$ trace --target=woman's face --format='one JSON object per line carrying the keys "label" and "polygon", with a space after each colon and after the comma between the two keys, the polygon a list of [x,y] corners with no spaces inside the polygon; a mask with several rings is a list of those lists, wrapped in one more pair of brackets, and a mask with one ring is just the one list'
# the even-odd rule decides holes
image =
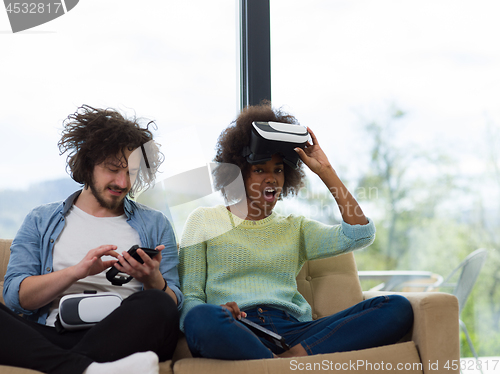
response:
{"label": "woman's face", "polygon": [[267,162],[260,164],[251,165],[245,179],[245,184],[247,199],[249,217],[253,219],[262,219],[270,215],[282,191],[285,180],[283,158],[276,154]]}

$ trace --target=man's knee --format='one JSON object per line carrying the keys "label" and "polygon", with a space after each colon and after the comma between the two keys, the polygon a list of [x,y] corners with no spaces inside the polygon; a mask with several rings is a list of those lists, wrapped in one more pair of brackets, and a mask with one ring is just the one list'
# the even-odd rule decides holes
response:
{"label": "man's knee", "polygon": [[150,290],[145,290],[135,293],[127,298],[122,302],[122,306],[129,305],[133,307],[137,307],[140,311],[141,316],[144,318],[147,316],[155,321],[157,318],[178,321],[179,317],[177,306],[173,299],[163,291],[154,289]]}

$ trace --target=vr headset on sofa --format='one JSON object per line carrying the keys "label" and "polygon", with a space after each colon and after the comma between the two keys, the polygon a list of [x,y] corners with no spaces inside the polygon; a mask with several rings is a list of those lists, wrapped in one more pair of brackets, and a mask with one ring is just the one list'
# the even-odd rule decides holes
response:
{"label": "vr headset on sofa", "polygon": [[299,156],[293,149],[297,147],[304,148],[309,138],[309,134],[306,128],[300,125],[276,122],[252,122],[252,129],[250,143],[243,151],[243,155],[250,164],[254,164],[263,163],[272,159],[272,155],[278,153],[282,155],[285,163],[294,169],[298,169]]}

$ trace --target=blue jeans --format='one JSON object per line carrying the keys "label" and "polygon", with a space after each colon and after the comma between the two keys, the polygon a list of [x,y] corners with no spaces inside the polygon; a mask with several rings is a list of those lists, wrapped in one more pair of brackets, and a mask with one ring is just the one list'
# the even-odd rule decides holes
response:
{"label": "blue jeans", "polygon": [[[301,322],[285,311],[265,306],[245,310],[248,319],[284,337],[286,342],[291,347],[300,343],[309,355],[357,350],[396,343],[409,331],[413,323],[413,312],[408,299],[398,295],[376,297],[363,301],[347,309],[330,316],[315,321]],[[273,353],[280,354],[283,350],[264,339],[259,338],[221,306],[204,304],[193,308],[187,315],[184,323],[186,339],[193,356],[232,360],[274,358]]]}

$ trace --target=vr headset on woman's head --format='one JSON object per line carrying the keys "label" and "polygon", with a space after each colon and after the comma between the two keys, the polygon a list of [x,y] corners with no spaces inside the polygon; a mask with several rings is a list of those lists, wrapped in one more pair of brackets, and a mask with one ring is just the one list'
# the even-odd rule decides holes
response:
{"label": "vr headset on woman's head", "polygon": [[273,154],[281,154],[285,163],[295,169],[298,169],[299,156],[293,149],[297,147],[304,148],[309,138],[309,134],[306,128],[300,125],[276,122],[257,122],[252,122],[252,130],[251,134],[250,145],[244,148],[243,155],[247,160],[251,164],[263,163],[272,159]]}

